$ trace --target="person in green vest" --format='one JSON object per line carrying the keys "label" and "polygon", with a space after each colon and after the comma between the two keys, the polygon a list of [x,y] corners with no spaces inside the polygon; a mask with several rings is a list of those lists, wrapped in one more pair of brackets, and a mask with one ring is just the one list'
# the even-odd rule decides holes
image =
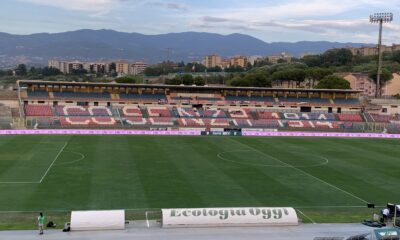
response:
{"label": "person in green vest", "polygon": [[41,212],[38,217],[38,221],[39,233],[41,236],[43,233],[44,226],[45,220],[45,218],[42,212]]}

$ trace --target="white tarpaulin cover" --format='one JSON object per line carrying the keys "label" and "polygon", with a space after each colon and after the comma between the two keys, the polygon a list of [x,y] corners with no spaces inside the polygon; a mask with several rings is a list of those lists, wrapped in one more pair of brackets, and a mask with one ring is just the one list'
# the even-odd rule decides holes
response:
{"label": "white tarpaulin cover", "polygon": [[163,227],[201,227],[224,226],[285,226],[298,225],[298,220],[296,212],[292,207],[275,207],[271,208],[267,207],[251,207],[249,208],[208,208],[186,209],[162,209],[162,222]]}
{"label": "white tarpaulin cover", "polygon": [[109,211],[72,211],[71,216],[71,231],[94,230],[120,230],[125,229],[125,210],[111,210]]}

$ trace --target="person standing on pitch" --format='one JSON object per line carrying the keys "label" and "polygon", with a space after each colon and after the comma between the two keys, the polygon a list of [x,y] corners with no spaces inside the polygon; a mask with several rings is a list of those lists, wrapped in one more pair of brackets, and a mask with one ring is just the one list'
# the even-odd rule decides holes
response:
{"label": "person standing on pitch", "polygon": [[45,221],[45,218],[42,212],[41,212],[38,217],[38,221],[39,233],[41,235],[43,234],[43,230]]}

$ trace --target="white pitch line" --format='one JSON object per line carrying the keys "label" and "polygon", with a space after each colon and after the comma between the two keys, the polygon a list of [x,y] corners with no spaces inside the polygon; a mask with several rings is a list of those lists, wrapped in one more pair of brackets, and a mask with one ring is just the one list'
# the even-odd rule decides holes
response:
{"label": "white pitch line", "polygon": [[231,138],[228,138],[235,142],[247,147],[248,148],[260,153],[277,161],[281,163],[310,177],[318,181],[327,185],[340,191],[361,201],[365,203],[369,203],[369,202],[355,195],[325,181],[300,169],[281,160],[277,158],[263,152],[255,148],[248,145],[235,140]]}
{"label": "white pitch line", "polygon": [[0,184],[37,184],[41,182],[39,182],[0,182]]}
{"label": "white pitch line", "polygon": [[149,229],[150,226],[148,218],[148,212],[146,211],[145,213],[147,226]]}
{"label": "white pitch line", "polygon": [[297,209],[295,210],[297,211],[304,216],[309,220],[313,223],[311,224],[316,224],[316,222],[308,216],[301,211]]}
{"label": "white pitch line", "polygon": [[43,183],[42,182],[50,170],[52,166],[53,166],[55,162],[61,154],[67,145],[68,144],[68,140],[63,146],[55,157],[54,159],[42,177],[39,182],[39,183]]}

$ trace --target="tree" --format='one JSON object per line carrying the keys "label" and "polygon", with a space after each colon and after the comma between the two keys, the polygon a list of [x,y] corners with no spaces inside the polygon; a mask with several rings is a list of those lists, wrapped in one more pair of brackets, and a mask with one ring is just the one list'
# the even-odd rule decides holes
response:
{"label": "tree", "polygon": [[343,78],[334,75],[330,75],[325,77],[317,84],[316,88],[321,89],[351,89],[350,84],[350,82],[349,82]]}
{"label": "tree", "polygon": [[178,85],[182,84],[182,82],[181,78],[177,77],[175,77],[171,79],[167,79],[165,80],[165,84],[170,85]]}
{"label": "tree", "polygon": [[115,79],[116,82],[119,83],[128,83],[133,84],[137,82],[139,82],[139,81],[138,77],[134,76],[123,76],[125,77],[120,77]]}
{"label": "tree", "polygon": [[349,49],[343,48],[339,49],[331,49],[326,51],[322,56],[322,60],[324,65],[327,66],[342,66],[349,65],[351,64],[353,60],[353,56],[352,52]]}
{"label": "tree", "polygon": [[[380,81],[382,85],[389,81],[393,79],[393,76],[391,72],[385,68],[383,68],[382,71],[381,78],[380,76]],[[377,78],[377,69],[373,69],[369,74],[369,78],[373,80],[376,84]]]}
{"label": "tree", "polygon": [[43,76],[53,76],[60,75],[61,73],[61,71],[59,69],[51,67],[43,67],[45,68],[41,69],[41,72]]}
{"label": "tree", "polygon": [[109,70],[110,72],[114,70],[115,72],[116,70],[116,63],[112,62],[111,62],[109,66]]}
{"label": "tree", "polygon": [[146,68],[144,73],[146,74],[144,75],[151,76],[160,76],[163,72],[162,68],[154,66],[151,66]]}
{"label": "tree", "polygon": [[15,70],[16,74],[16,75],[21,76],[26,76],[27,74],[27,69],[25,64],[19,64]]}
{"label": "tree", "polygon": [[333,74],[333,71],[329,69],[323,68],[316,67],[312,68],[308,68],[306,71],[306,76],[309,80],[309,86],[310,88],[315,86],[315,83],[320,81],[321,80],[325,77]]}
{"label": "tree", "polygon": [[88,71],[85,69],[73,69],[71,72],[72,75],[83,75],[88,74]]}
{"label": "tree", "polygon": [[203,65],[198,63],[194,63],[192,67],[192,70],[195,72],[205,72],[207,68]]}
{"label": "tree", "polygon": [[304,56],[300,61],[304,63],[309,67],[318,67],[322,65],[322,59],[320,55],[306,55],[308,56]]}
{"label": "tree", "polygon": [[227,68],[225,68],[225,72],[243,72],[244,70],[244,68],[240,66],[231,66]]}
{"label": "tree", "polygon": [[399,64],[400,62],[400,50],[398,51],[394,51],[392,54],[391,60],[394,61],[398,62]]}
{"label": "tree", "polygon": [[248,71],[252,69],[253,67],[251,63],[249,62],[247,62],[246,69]]}
{"label": "tree", "polygon": [[180,76],[182,80],[182,83],[185,85],[192,85],[194,81],[193,80],[193,76],[190,74],[185,74]]}
{"label": "tree", "polygon": [[232,79],[230,83],[231,86],[242,87],[246,87],[250,86],[250,82],[247,80],[243,78],[239,77],[236,77]]}
{"label": "tree", "polygon": [[249,73],[243,79],[249,82],[249,86],[258,87],[270,87],[272,86],[272,82],[270,77],[262,72],[263,71],[257,71]]}
{"label": "tree", "polygon": [[196,76],[194,79],[194,84],[198,86],[204,86],[205,84],[205,80],[204,78],[200,76]]}
{"label": "tree", "polygon": [[220,66],[216,66],[216,67],[207,68],[207,72],[211,73],[212,72],[222,72],[222,68]]}
{"label": "tree", "polygon": [[275,81],[279,81],[281,86],[283,83],[283,81],[288,81],[288,85],[292,85],[293,88],[293,84],[296,83],[296,86],[299,86],[301,82],[303,82],[305,79],[306,75],[306,71],[302,69],[296,68],[292,68],[294,69],[288,69],[280,71],[274,72],[271,77],[272,80]]}
{"label": "tree", "polygon": [[303,82],[304,82],[306,75],[306,71],[302,69],[294,69],[290,70],[287,70],[287,74],[289,78],[289,79],[296,83],[296,87],[299,87],[300,83]]}

